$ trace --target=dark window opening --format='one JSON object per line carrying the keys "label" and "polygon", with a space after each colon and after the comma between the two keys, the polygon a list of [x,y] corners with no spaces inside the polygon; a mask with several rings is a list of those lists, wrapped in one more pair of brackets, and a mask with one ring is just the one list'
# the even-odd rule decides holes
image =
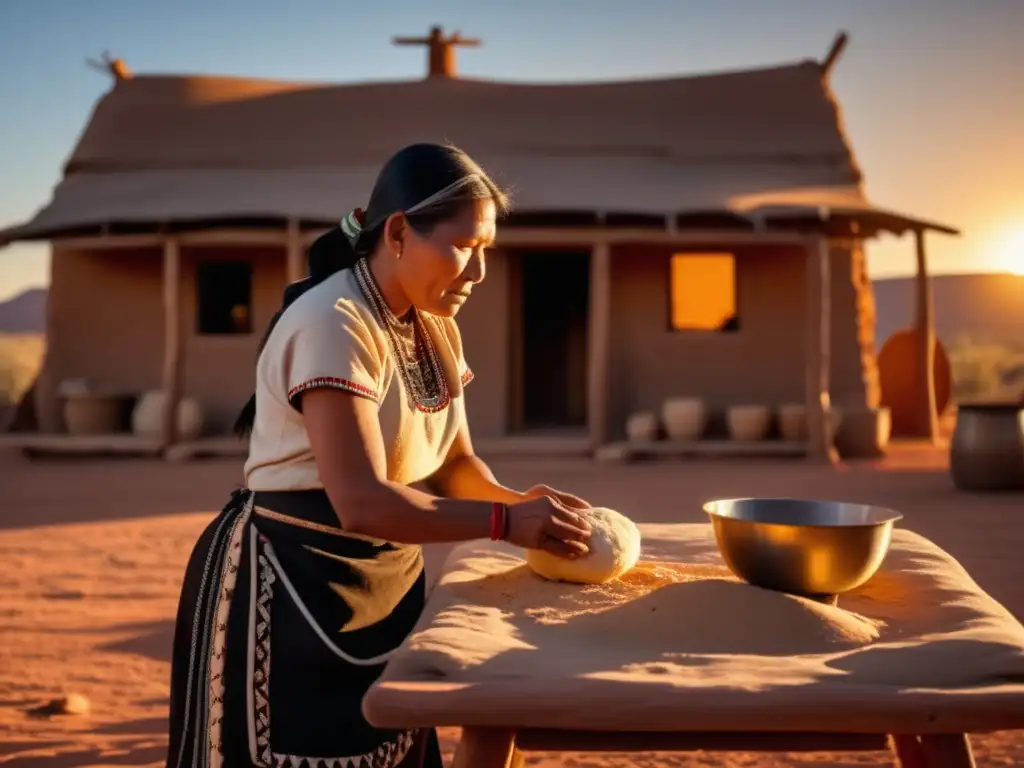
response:
{"label": "dark window opening", "polygon": [[197,332],[201,335],[243,335],[252,333],[252,265],[247,262],[233,261],[204,262],[197,266],[196,290],[197,294]]}

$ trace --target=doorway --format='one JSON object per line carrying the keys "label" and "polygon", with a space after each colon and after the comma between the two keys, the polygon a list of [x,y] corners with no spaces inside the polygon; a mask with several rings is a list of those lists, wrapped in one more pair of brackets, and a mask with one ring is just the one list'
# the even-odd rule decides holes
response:
{"label": "doorway", "polygon": [[524,430],[554,430],[587,426],[587,354],[590,252],[529,252],[521,253],[519,283],[521,330],[519,373],[521,400],[518,424]]}

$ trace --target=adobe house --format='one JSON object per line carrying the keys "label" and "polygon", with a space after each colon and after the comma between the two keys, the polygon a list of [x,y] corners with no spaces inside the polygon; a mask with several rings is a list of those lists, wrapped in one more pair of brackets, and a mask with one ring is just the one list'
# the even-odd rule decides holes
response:
{"label": "adobe house", "polygon": [[[566,444],[590,450],[622,438],[627,416],[675,396],[700,397],[716,409],[740,403],[806,402],[811,457],[831,455],[825,414],[830,404],[863,412],[879,405],[872,291],[866,272],[864,242],[882,232],[916,235],[919,271],[919,327],[932,335],[923,236],[928,230],[957,234],[948,227],[877,209],[868,202],[828,79],[847,37],[841,34],[825,60],[708,75],[588,84],[522,84],[456,78],[452,46],[477,43],[434,30],[429,38],[394,42],[428,44],[430,69],[424,80],[323,85],[213,76],[134,75],[119,61],[109,62],[114,86],[99,100],[50,200],[29,222],[0,233],[0,242],[46,240],[53,246],[46,360],[35,394],[39,434],[23,438],[65,440],[58,387],[72,378],[103,392],[130,393],[167,391],[160,448],[175,443],[172,404],[184,394],[200,401],[209,437],[223,436],[251,388],[256,347],[287,283],[304,275],[304,246],[351,207],[364,206],[379,166],[395,149],[418,140],[454,141],[514,191],[516,210],[488,259],[488,276],[459,316],[474,380],[466,401],[477,443]],[[928,377],[922,377],[922,434],[935,436],[937,418]],[[929,370],[930,345],[920,345],[921,370]]]}

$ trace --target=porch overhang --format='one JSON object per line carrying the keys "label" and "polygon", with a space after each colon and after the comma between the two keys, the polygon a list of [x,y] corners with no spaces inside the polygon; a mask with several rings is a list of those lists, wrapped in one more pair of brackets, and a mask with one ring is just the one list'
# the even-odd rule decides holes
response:
{"label": "porch overhang", "polygon": [[923,218],[869,205],[832,207],[826,206],[775,206],[767,205],[745,212],[746,218],[769,229],[794,228],[838,236],[872,238],[884,233],[899,236],[910,233],[931,231],[952,236],[960,236],[962,231],[949,225]]}
{"label": "porch overhang", "polygon": [[[588,240],[607,239],[612,241],[631,240],[649,235],[655,241],[663,241],[679,234],[698,231],[723,234],[731,232],[761,233],[767,235],[826,235],[831,237],[872,239],[882,234],[902,235],[929,231],[951,236],[961,236],[960,229],[928,219],[871,206],[857,207],[763,206],[747,210],[702,208],[667,213],[603,212],[572,210],[518,212],[501,228],[519,244],[525,239],[542,241],[547,234],[559,242],[568,239]],[[287,217],[269,216],[181,218],[157,220],[51,221],[41,217],[0,230],[0,248],[18,241],[51,241],[100,238],[140,240],[152,235],[155,244],[160,234],[218,231],[217,240],[230,239],[230,230],[245,230],[249,235],[260,230],[258,239],[269,243],[277,232],[282,238],[290,222],[298,222],[303,230],[319,231],[333,225],[333,219],[318,217]]]}
{"label": "porch overhang", "polygon": [[[876,207],[867,202],[858,176],[847,167],[826,158],[810,162],[758,156],[701,162],[676,158],[593,156],[539,158],[503,156],[482,159],[498,180],[512,188],[516,212],[507,226],[535,226],[527,220],[543,219],[543,226],[594,228],[601,227],[661,229],[822,229],[821,211],[829,210],[828,223],[835,230],[845,224],[854,236],[872,236],[877,232],[927,228],[953,234],[954,228]],[[207,227],[283,229],[289,219],[309,228],[334,224],[344,211],[362,205],[376,178],[377,167],[348,168],[158,169],[68,175],[57,185],[51,200],[27,222],[0,231],[0,246],[19,240],[50,240],[74,237],[185,231]]]}

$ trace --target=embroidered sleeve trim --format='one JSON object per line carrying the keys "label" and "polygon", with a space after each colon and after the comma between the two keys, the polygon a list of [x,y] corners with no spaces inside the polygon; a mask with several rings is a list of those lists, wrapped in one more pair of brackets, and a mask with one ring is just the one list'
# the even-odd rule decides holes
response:
{"label": "embroidered sleeve trim", "polygon": [[465,372],[462,374],[461,379],[462,385],[464,386],[470,383],[474,378],[474,374],[471,369],[467,368]]}
{"label": "embroidered sleeve trim", "polygon": [[335,377],[317,377],[306,381],[290,389],[287,396],[289,402],[295,407],[295,400],[297,396],[309,390],[319,388],[334,388],[343,390],[355,395],[378,402],[378,397],[376,392],[370,388],[347,379]]}

